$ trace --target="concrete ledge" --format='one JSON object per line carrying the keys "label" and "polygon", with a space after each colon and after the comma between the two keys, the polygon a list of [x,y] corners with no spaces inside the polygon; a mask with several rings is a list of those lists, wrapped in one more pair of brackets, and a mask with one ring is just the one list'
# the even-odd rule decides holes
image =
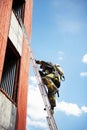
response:
{"label": "concrete ledge", "polygon": [[16,107],[4,94],[0,91],[0,130],[15,130],[15,128],[16,114],[17,108]]}

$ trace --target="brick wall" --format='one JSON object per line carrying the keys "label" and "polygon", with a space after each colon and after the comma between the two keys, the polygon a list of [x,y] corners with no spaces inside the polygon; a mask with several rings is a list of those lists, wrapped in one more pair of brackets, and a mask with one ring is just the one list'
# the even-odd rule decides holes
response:
{"label": "brick wall", "polygon": [[11,10],[12,4],[12,0],[0,0],[0,82],[1,80],[1,79],[3,67],[5,54],[7,42],[8,33],[9,31],[10,22]]}
{"label": "brick wall", "polygon": [[[16,126],[16,130],[26,130],[26,118],[27,102],[28,86],[29,70],[30,58],[30,54],[28,46],[26,43],[25,39],[23,40],[22,51],[20,67],[20,72],[19,79],[18,92],[17,105],[17,109]],[[12,9],[12,1],[14,0],[0,0],[0,82],[1,80],[2,74],[4,63],[6,49],[8,36],[9,32],[10,25],[10,21]],[[26,0],[25,8],[24,23],[29,36],[30,39],[31,34],[32,18],[32,1],[34,0]]]}
{"label": "brick wall", "polygon": [[[29,70],[30,58],[30,54],[28,46],[24,38],[23,42],[22,53],[21,60],[20,75],[19,82],[19,86],[18,101],[18,111],[16,130],[26,130],[26,118],[27,104],[27,100],[28,88],[28,84]],[[27,0],[26,2],[25,9],[24,22],[27,32],[30,38],[31,33],[32,19],[32,0]]]}

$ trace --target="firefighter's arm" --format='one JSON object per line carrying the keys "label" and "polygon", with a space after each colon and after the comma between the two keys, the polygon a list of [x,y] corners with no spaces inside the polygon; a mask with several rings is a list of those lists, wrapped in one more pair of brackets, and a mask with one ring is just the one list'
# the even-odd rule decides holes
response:
{"label": "firefighter's arm", "polygon": [[44,61],[39,60],[35,60],[37,64],[46,64],[46,62]]}
{"label": "firefighter's arm", "polygon": [[41,64],[43,62],[39,60],[35,60],[37,64]]}

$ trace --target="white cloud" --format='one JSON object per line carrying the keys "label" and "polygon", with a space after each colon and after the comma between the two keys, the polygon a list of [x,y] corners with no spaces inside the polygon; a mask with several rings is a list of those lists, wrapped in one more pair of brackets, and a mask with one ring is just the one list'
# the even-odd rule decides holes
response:
{"label": "white cloud", "polygon": [[[37,87],[35,88],[30,90],[28,98],[29,99],[28,104],[28,109],[27,114],[32,118],[36,120],[45,119],[45,114],[43,110],[44,108],[43,102],[41,96]],[[32,87],[33,87],[33,86],[32,85]]]}
{"label": "white cloud", "polygon": [[63,57],[59,57],[59,60],[63,60]]}
{"label": "white cloud", "polygon": [[65,113],[67,115],[79,116],[84,113],[87,113],[87,106],[82,106],[80,107],[76,104],[66,102],[62,101],[63,102],[57,102],[56,112],[57,111],[61,111]]}
{"label": "white cloud", "polygon": [[75,19],[70,18],[72,19],[65,19],[67,18],[61,15],[57,14],[56,13],[54,20],[55,23],[58,28],[58,30],[62,33],[66,33],[75,34],[79,33],[80,29],[81,29],[81,25],[80,21],[79,21]]}
{"label": "white cloud", "polygon": [[58,51],[58,58],[59,60],[63,60],[64,58],[64,52],[62,51]]}
{"label": "white cloud", "polygon": [[37,87],[32,86],[34,85],[29,85],[29,89],[28,98],[29,99],[28,102],[28,111],[27,112],[30,117],[36,120],[43,119],[45,119],[45,114],[43,110],[44,110],[44,106],[41,95],[39,91],[39,88]]}
{"label": "white cloud", "polygon": [[86,106],[82,106],[81,109],[84,113],[87,113],[87,107]]}
{"label": "white cloud", "polygon": [[30,79],[35,85],[37,82],[36,77],[35,76],[31,76]]}
{"label": "white cloud", "polygon": [[77,104],[68,103],[63,101],[61,102],[57,102],[57,110],[60,111],[64,112],[68,115],[80,116],[82,112],[81,113],[81,109],[77,106]]}
{"label": "white cloud", "polygon": [[87,63],[87,54],[85,54],[82,59],[83,64],[84,63]]}
{"label": "white cloud", "polygon": [[30,126],[38,127],[39,126],[41,128],[46,128],[47,126],[46,127],[46,123],[43,122],[45,121],[36,120],[30,119],[28,116],[27,119],[27,124]]}
{"label": "white cloud", "polygon": [[81,71],[80,76],[87,76],[87,72],[82,72]]}
{"label": "white cloud", "polygon": [[62,51],[58,51],[58,54],[64,54],[64,52]]}
{"label": "white cloud", "polygon": [[72,21],[68,20],[64,20],[66,21],[61,21],[59,24],[58,22],[59,26],[60,28],[61,26],[61,31],[66,32],[75,33],[79,32],[79,27],[80,29],[79,24],[77,21],[70,20]]}
{"label": "white cloud", "polygon": [[[83,63],[87,64],[87,54],[85,54],[84,56],[83,54],[82,61]],[[87,76],[87,72],[82,72],[81,71],[80,76],[85,77],[83,76]]]}
{"label": "white cloud", "polygon": [[30,80],[32,80],[32,84],[29,84],[28,100],[27,113],[27,126],[30,126],[44,128],[46,130],[48,128],[46,120],[46,116],[47,114],[44,110],[44,106],[42,98],[38,87],[37,88],[36,80],[34,76],[32,76],[31,75]]}
{"label": "white cloud", "polygon": [[[79,6],[82,6],[78,4],[74,1],[67,0],[66,2],[59,0],[61,1],[57,0],[53,0],[52,2],[53,8],[53,10],[57,11],[54,13],[57,15],[54,15],[54,20],[57,26],[58,26],[58,30],[60,30],[60,32],[67,33],[67,32],[69,33],[76,34],[74,33],[79,33],[80,29],[81,31],[82,25],[81,21],[75,18],[74,15],[78,15],[78,11],[79,11],[81,7]],[[61,13],[61,8],[63,8],[62,12]]]}

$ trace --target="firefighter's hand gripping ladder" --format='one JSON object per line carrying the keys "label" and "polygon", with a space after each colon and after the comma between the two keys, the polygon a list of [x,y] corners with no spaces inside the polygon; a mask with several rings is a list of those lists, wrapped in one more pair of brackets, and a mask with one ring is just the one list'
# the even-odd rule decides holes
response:
{"label": "firefighter's hand gripping ladder", "polygon": [[45,87],[41,79],[38,69],[37,65],[35,61],[35,59],[33,55],[32,51],[30,47],[30,41],[28,37],[28,35],[25,28],[24,23],[23,25],[22,21],[20,17],[17,17],[18,20],[21,26],[24,36],[29,47],[30,53],[30,57],[34,71],[36,79],[37,79],[38,85],[42,96],[45,107],[48,115],[46,118],[47,118],[48,125],[50,130],[58,130],[55,120],[53,116],[50,111],[51,108],[48,98]]}

